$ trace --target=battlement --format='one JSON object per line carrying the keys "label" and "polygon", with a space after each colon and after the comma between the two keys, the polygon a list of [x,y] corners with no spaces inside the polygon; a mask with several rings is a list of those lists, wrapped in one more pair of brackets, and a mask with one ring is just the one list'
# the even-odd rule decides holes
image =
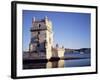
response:
{"label": "battlement", "polygon": [[64,56],[65,50],[64,48],[57,47],[53,47],[55,48],[52,48],[53,57],[60,57],[60,58]]}
{"label": "battlement", "polygon": [[38,20],[34,18],[36,17],[32,18],[32,26],[30,30],[30,31],[34,31],[47,30],[52,31],[52,23],[48,18],[48,17],[43,18],[45,19]]}

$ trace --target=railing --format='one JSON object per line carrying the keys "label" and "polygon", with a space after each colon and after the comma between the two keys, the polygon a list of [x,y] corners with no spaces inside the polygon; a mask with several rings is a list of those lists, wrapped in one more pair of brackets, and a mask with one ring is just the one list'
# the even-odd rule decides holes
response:
{"label": "railing", "polygon": [[34,31],[46,30],[46,28],[39,27],[41,28],[37,27],[31,27],[31,29],[29,30]]}

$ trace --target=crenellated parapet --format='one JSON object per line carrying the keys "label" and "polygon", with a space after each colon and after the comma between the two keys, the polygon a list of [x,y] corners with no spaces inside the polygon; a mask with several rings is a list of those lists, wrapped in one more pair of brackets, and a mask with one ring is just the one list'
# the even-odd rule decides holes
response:
{"label": "crenellated parapet", "polygon": [[59,58],[64,57],[65,50],[63,46],[61,47],[60,48],[58,44],[55,45],[57,46],[52,49],[53,55],[53,57],[61,57]]}

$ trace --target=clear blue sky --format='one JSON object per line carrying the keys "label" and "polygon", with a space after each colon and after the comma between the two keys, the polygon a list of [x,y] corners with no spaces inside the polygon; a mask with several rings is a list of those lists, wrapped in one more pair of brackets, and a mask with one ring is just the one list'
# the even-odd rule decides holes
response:
{"label": "clear blue sky", "polygon": [[32,17],[36,17],[36,19],[44,19],[45,16],[49,16],[48,17],[52,22],[53,26],[54,38],[54,42],[55,44],[58,43],[60,47],[61,46],[63,45],[66,48],[75,48],[73,49],[80,48],[90,48],[90,32],[91,24],[90,26],[91,15],[88,13],[79,13],[63,12],[55,12],[39,11],[23,10],[23,50],[25,50],[29,48],[30,36],[30,28],[32,25]]}

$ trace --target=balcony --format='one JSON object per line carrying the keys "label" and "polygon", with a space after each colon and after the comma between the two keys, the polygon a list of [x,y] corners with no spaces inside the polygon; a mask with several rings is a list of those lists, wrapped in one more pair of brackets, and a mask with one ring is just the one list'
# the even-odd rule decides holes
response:
{"label": "balcony", "polygon": [[46,30],[46,28],[38,27],[31,27],[30,31],[39,31]]}

